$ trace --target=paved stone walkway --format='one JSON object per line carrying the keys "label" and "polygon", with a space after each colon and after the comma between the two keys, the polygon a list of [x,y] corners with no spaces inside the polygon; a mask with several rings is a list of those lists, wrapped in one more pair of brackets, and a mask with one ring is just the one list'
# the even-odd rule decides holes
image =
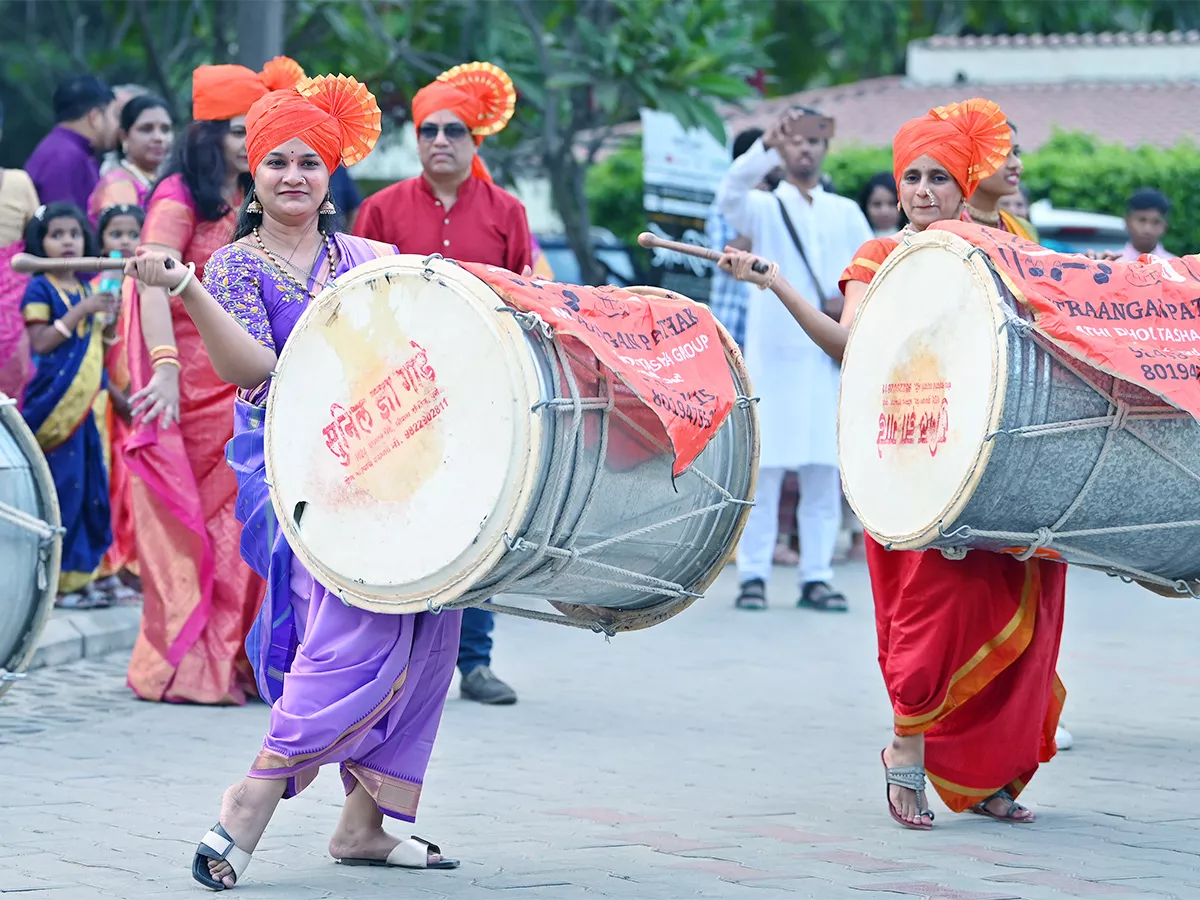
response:
{"label": "paved stone walkway", "polygon": [[[395,898],[464,900],[705,897],[746,900],[926,897],[942,900],[1200,897],[1200,656],[1200,605],[1170,601],[1091,573],[1073,573],[1061,672],[1071,693],[1066,716],[1077,746],[1041,770],[1027,797],[1042,818],[1034,826],[1012,826],[941,811],[934,833],[903,832],[887,817],[878,751],[888,738],[889,712],[877,668],[865,569],[851,564],[839,576],[854,605],[849,616],[825,615],[794,609],[793,570],[777,570],[767,613],[731,609],[732,571],[693,609],[651,631],[605,640],[574,630],[502,618],[494,667],[521,692],[515,708],[488,708],[450,699],[416,830],[464,863],[455,873],[347,869],[333,865],[324,848],[340,802],[340,781],[328,771],[300,798],[283,803],[236,898]],[[31,900],[203,896],[186,872],[194,844],[216,817],[221,789],[244,772],[258,750],[266,708],[208,709],[138,703],[123,686],[123,658],[111,656],[34,672],[0,702],[0,896]]]}

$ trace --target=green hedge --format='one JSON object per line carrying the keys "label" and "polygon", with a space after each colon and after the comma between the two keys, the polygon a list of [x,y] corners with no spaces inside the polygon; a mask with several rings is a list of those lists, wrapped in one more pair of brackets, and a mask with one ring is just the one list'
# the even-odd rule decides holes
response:
{"label": "green hedge", "polygon": [[[1172,202],[1173,210],[1165,247],[1175,253],[1200,252],[1200,205],[1193,201],[1194,186],[1200,185],[1200,148],[1186,141],[1168,149],[1144,146],[1134,149],[1101,141],[1083,133],[1057,131],[1048,143],[1024,156],[1026,183],[1035,199],[1049,197],[1055,206],[1123,216],[1126,200],[1138,188],[1149,186],[1162,190]],[[644,227],[645,217],[642,209],[641,152],[636,146],[620,150],[589,170],[586,185],[594,223],[608,227],[625,240],[632,240]],[[824,168],[840,192],[853,198],[870,175],[891,169],[891,149],[849,145],[829,155]]]}

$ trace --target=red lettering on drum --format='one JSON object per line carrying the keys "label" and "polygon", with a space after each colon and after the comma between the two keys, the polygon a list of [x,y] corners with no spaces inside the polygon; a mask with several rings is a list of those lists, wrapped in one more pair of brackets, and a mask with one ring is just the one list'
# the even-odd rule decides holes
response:
{"label": "red lettering on drum", "polygon": [[939,447],[947,442],[949,433],[949,402],[944,393],[951,386],[949,382],[897,382],[883,385],[882,411],[878,419],[877,451],[881,459],[884,446],[923,446],[928,449],[931,457],[936,456]]}

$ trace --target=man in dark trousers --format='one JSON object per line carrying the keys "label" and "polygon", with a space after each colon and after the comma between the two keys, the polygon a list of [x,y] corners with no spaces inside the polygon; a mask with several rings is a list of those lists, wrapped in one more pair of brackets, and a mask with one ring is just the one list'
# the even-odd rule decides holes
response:
{"label": "man in dark trousers", "polygon": [[[531,236],[523,203],[494,184],[476,150],[483,137],[500,131],[511,117],[516,98],[511,82],[499,69],[483,62],[458,67],[415,94],[412,107],[423,174],[396,183],[366,199],[360,208],[353,232],[366,238],[396,245],[401,253],[427,255],[438,253],[447,258],[499,266],[519,273],[532,264]],[[458,664],[462,677],[462,697],[495,706],[516,703],[516,692],[493,673],[490,667],[494,613],[487,609],[467,608],[463,615]]]}

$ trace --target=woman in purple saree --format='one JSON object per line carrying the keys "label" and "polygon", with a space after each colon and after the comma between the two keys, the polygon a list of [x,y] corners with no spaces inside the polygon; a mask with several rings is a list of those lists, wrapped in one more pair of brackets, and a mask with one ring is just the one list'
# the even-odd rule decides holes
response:
{"label": "woman in purple saree", "polygon": [[320,585],[293,555],[276,522],[265,478],[263,430],[268,381],[280,351],[310,299],[334,278],[364,261],[397,252],[394,247],[332,232],[328,174],[339,163],[350,165],[367,155],[379,135],[380,114],[373,96],[356,81],[338,76],[304,80],[294,90],[274,92],[255,103],[247,118],[247,148],[256,186],[244,205],[235,242],[216,251],[207,262],[203,286],[182,266],[167,268],[165,255],[144,251],[131,261],[127,273],[180,297],[200,332],[218,375],[240,387],[234,434],[226,456],[238,479],[237,518],[242,522],[241,555],[270,585],[247,646],[262,697],[272,704],[270,729],[248,775],[226,791],[219,822],[206,834],[193,859],[193,878],[216,891],[237,884],[279,800],[300,793],[324,764],[339,763],[347,800],[329,846],[331,855],[344,864],[452,868],[459,862],[442,858],[439,848],[416,837],[400,841],[382,829],[384,815],[412,822],[456,660],[461,613],[382,615],[351,607]]}

